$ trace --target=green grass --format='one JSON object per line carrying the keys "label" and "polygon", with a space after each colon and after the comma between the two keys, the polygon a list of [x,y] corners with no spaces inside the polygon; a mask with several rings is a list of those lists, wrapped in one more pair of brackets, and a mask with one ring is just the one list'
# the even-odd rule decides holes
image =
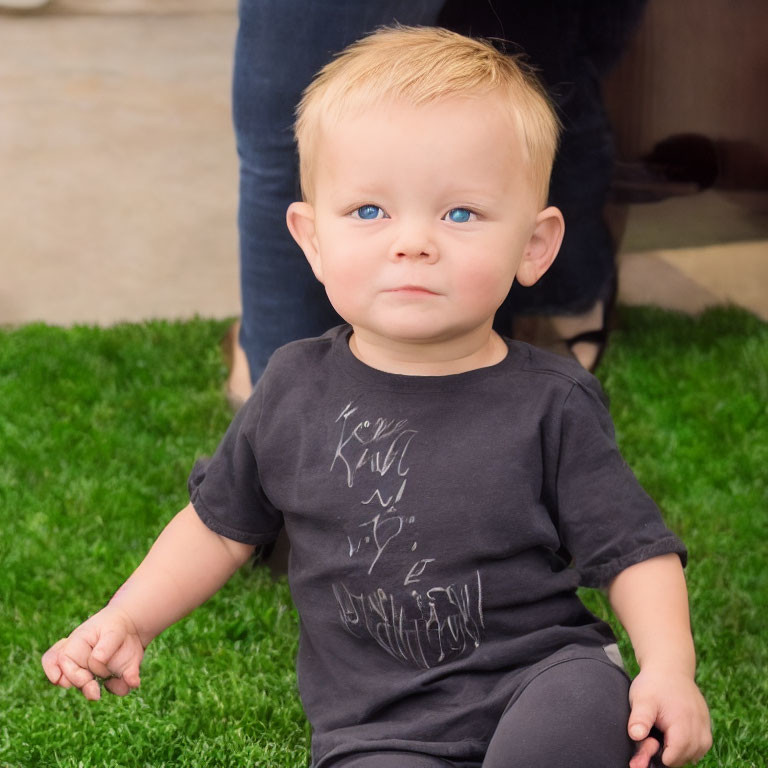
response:
{"label": "green grass", "polygon": [[[222,392],[225,373],[218,346],[227,323],[197,320],[187,323],[159,323],[64,330],[37,325],[0,333],[0,766],[46,767],[169,766],[306,766],[310,736],[297,699],[293,666],[298,625],[285,582],[273,583],[262,570],[244,569],[211,601],[153,643],[144,662],[141,688],[124,699],[108,696],[95,704],[47,684],[38,661],[45,648],[102,605],[137,564],[161,527],[186,503],[185,480],[195,458],[213,451],[230,418]],[[711,311],[698,320],[648,309],[625,309],[599,374],[611,398],[620,446],[643,483],[664,509],[669,524],[684,537],[690,551],[689,584],[700,664],[699,679],[713,713],[716,745],[701,766],[765,766],[768,650],[768,529],[768,326],[736,309]],[[602,595],[587,594],[592,609],[605,613]]]}

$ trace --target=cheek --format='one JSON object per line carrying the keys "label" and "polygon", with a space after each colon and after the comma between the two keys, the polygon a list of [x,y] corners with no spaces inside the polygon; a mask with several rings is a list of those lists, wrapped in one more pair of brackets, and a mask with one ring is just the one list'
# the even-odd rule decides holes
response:
{"label": "cheek", "polygon": [[324,283],[327,295],[335,310],[346,320],[350,320],[360,305],[364,305],[367,300],[366,286],[370,278],[370,273],[362,268],[361,264],[354,259],[346,259],[340,261],[334,260],[330,263],[324,263]]}
{"label": "cheek", "polygon": [[457,259],[453,260],[457,271],[455,275],[456,283],[462,285],[466,295],[475,297],[477,301],[496,302],[496,307],[505,299],[513,282],[525,245],[523,237],[519,232],[519,227],[512,228],[507,225],[498,225],[488,229],[481,238],[471,243],[463,244],[456,252]]}
{"label": "cheek", "polygon": [[469,265],[463,270],[459,278],[463,293],[472,305],[488,310],[495,311],[505,299],[514,280],[515,270],[511,260],[489,263],[478,260],[474,266]]}

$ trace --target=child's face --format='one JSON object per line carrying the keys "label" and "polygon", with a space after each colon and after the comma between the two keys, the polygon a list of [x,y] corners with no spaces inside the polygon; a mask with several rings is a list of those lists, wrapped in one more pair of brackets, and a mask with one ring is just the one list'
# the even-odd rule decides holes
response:
{"label": "child's face", "polygon": [[[495,95],[479,98],[446,100],[422,106],[390,103],[343,120],[319,139],[314,177],[314,207],[301,202],[289,208],[288,223],[338,313],[359,332],[381,343],[440,343],[491,330],[493,316],[507,294],[516,275],[523,284],[535,282],[554,257],[563,225],[556,208],[540,213],[514,123]],[[541,259],[541,217],[558,220],[554,252],[543,267],[532,258]]]}

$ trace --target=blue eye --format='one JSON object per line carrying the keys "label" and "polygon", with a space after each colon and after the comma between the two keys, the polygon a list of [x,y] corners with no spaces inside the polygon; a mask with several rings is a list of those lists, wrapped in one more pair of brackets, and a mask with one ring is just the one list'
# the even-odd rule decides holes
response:
{"label": "blue eye", "polygon": [[365,220],[373,220],[383,218],[385,215],[383,210],[378,206],[368,204],[360,207],[353,212],[353,217]]}
{"label": "blue eye", "polygon": [[467,209],[463,208],[454,208],[447,213],[445,218],[455,223],[466,223],[470,221],[475,214]]}

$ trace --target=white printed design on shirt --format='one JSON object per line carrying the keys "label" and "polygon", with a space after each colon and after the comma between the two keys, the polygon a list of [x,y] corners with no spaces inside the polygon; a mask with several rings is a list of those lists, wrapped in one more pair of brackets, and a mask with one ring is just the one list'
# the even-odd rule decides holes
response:
{"label": "white printed design on shirt", "polygon": [[403,570],[400,563],[386,563],[388,547],[403,535],[414,537],[408,551],[415,553],[418,547],[416,516],[402,510],[410,468],[407,457],[408,450],[417,433],[405,419],[362,419],[356,415],[358,409],[349,403],[335,420],[340,430],[330,469],[343,471],[348,489],[355,489],[355,481],[363,474],[368,481],[374,476],[376,488],[359,500],[364,516],[352,534],[346,533],[349,558],[363,558],[369,577],[388,568],[400,568],[403,588],[400,599],[381,586],[361,590],[349,588],[341,582],[332,585],[343,626],[356,637],[370,636],[388,653],[399,660],[423,668],[429,668],[455,658],[480,645],[483,625],[482,586],[479,570],[463,583],[415,588],[426,576],[431,565],[438,560],[434,557],[417,557]]}

